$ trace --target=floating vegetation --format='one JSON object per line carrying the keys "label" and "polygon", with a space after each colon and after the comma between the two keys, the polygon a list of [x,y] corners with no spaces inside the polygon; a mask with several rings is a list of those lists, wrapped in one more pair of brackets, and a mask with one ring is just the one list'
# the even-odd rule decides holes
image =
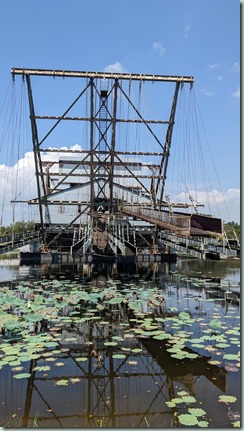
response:
{"label": "floating vegetation", "polygon": [[[37,382],[36,387],[38,391],[47,383],[51,395],[53,390],[60,394],[61,403],[63,391],[68,391],[72,401],[76,403],[76,397],[83,395],[79,401],[85,403],[88,396],[86,384],[88,380],[94,399],[101,393],[101,399],[107,408],[112,404],[107,392],[110,386],[133,405],[138,378],[142,387],[140,394],[153,405],[153,396],[155,385],[161,388],[156,397],[163,397],[161,404],[165,412],[170,412],[174,426],[208,427],[211,419],[204,402],[197,398],[189,388],[204,376],[209,385],[215,384],[224,394],[227,376],[240,371],[240,326],[232,307],[229,312],[214,298],[206,298],[202,292],[203,284],[194,277],[194,289],[201,289],[201,296],[188,290],[192,279],[182,277],[177,273],[173,273],[178,281],[164,282],[163,289],[134,275],[133,284],[111,279],[100,288],[93,283],[81,283],[77,280],[72,282],[63,277],[58,280],[41,280],[17,283],[12,288],[4,287],[0,290],[0,365],[1,373],[10,373],[9,381],[20,386],[31,386],[33,381]],[[212,402],[230,404],[236,402],[238,398],[222,395]],[[229,409],[225,419],[237,427],[239,419],[237,413],[230,414]],[[154,425],[164,427],[157,414],[152,420]],[[168,391],[170,381],[175,393],[171,398]],[[132,379],[131,395],[126,385]],[[145,422],[151,426],[150,415],[148,413]],[[153,385],[147,386],[149,379],[153,379]],[[170,289],[174,290],[174,295],[170,294]],[[41,418],[46,416],[42,410]],[[195,310],[200,303],[201,309]],[[49,405],[48,412],[53,412]],[[104,425],[109,425],[103,418]],[[11,379],[24,380],[19,382]],[[83,404],[84,416],[86,409]]]}

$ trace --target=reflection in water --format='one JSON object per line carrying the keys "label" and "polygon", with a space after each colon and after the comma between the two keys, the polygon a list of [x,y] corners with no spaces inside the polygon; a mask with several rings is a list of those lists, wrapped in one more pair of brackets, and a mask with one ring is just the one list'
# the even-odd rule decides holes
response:
{"label": "reflection in water", "polygon": [[[1,398],[0,410],[1,426],[20,427],[85,427],[89,428],[102,427],[164,427],[179,427],[178,415],[187,412],[188,407],[202,407],[206,412],[205,420],[210,421],[212,427],[229,427],[231,421],[223,413],[223,407],[218,401],[218,396],[224,393],[240,393],[239,382],[235,380],[240,371],[227,372],[222,350],[216,347],[218,340],[217,335],[237,325],[238,305],[219,296],[221,274],[207,268],[207,273],[197,273],[198,269],[190,264],[179,272],[176,266],[154,264],[132,268],[127,265],[122,267],[101,265],[78,268],[71,275],[69,267],[30,268],[28,277],[36,275],[45,295],[47,287],[43,288],[42,281],[73,278],[73,290],[82,283],[93,292],[108,291],[108,301],[111,287],[131,298],[134,293],[142,298],[140,305],[144,317],[128,307],[126,301],[112,304],[107,302],[91,305],[84,302],[66,306],[58,313],[63,318],[34,324],[32,330],[35,335],[50,333],[55,345],[41,352],[38,358],[23,361],[18,372],[29,372],[31,377],[19,380],[13,377],[16,373],[16,365],[6,365],[0,370]],[[195,403],[187,405],[182,402],[171,408],[164,403],[177,397],[184,391],[196,399]],[[185,339],[184,358],[175,358],[169,350],[174,346],[171,341],[178,338],[177,346]],[[223,329],[209,329],[209,322],[217,313],[218,319],[227,317]],[[164,299],[166,303],[149,303],[143,295],[150,291]],[[151,338],[155,331],[170,333],[172,338],[160,339]],[[179,324],[179,314],[188,312],[192,323],[186,319]],[[196,338],[194,346],[188,342],[189,338]],[[196,341],[205,335],[205,343]],[[235,352],[235,343],[228,352]],[[206,283],[198,283],[205,276]],[[237,339],[236,332],[229,337]],[[29,346],[29,355],[33,353]],[[188,278],[190,270],[192,279]]]}

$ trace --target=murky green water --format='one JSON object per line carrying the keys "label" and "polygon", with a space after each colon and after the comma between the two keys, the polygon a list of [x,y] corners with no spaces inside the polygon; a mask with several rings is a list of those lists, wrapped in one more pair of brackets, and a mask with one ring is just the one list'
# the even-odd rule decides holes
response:
{"label": "murky green water", "polygon": [[140,266],[105,266],[75,268],[61,267],[5,267],[4,278],[9,280],[24,277],[16,283],[3,283],[0,292],[1,311],[0,316],[2,331],[0,342],[0,384],[1,390],[0,409],[1,427],[62,427],[66,428],[87,427],[163,428],[188,426],[222,428],[238,426],[240,418],[240,308],[238,291],[240,278],[239,262],[202,262],[194,260],[183,260],[174,265],[164,264],[155,264]]}

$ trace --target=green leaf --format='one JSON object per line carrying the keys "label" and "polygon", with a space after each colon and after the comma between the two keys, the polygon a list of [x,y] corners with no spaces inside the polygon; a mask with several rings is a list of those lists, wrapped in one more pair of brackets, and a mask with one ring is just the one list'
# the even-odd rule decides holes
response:
{"label": "green leaf", "polygon": [[43,304],[43,297],[40,295],[39,295],[35,297],[34,302],[35,305],[39,305]]}
{"label": "green leaf", "polygon": [[31,375],[30,373],[19,373],[21,374],[17,374],[13,376],[14,378],[19,379],[29,378]]}
{"label": "green leaf", "polygon": [[34,323],[41,321],[43,318],[44,317],[40,314],[36,314],[38,313],[34,314],[30,314],[25,317],[26,320]]}
{"label": "green leaf", "polygon": [[183,398],[174,398],[170,400],[172,401],[170,402],[173,402],[175,404],[179,404],[185,402],[181,399]]}
{"label": "green leaf", "polygon": [[190,414],[182,414],[177,418],[179,418],[179,422],[183,425],[190,426],[195,426],[198,422],[198,421],[196,417]]}
{"label": "green leaf", "polygon": [[135,348],[131,350],[131,352],[136,353],[141,353],[143,350],[140,348]]}
{"label": "green leaf", "polygon": [[203,409],[199,408],[190,408],[189,407],[188,412],[194,416],[198,417],[206,415],[206,413]]}
{"label": "green leaf", "polygon": [[237,398],[235,396],[221,395],[220,395],[218,399],[219,402],[222,402],[227,404],[229,403],[233,403],[237,401]]}
{"label": "green leaf", "polygon": [[134,301],[129,301],[128,305],[129,307],[130,308],[136,311],[141,311],[140,305],[136,302]]}
{"label": "green leaf", "polygon": [[111,356],[115,359],[122,359],[126,358],[126,355],[122,354],[115,354]]}
{"label": "green leaf", "polygon": [[90,296],[87,292],[83,291],[82,291],[80,292],[79,293],[79,299],[84,301],[88,301],[90,300]]}
{"label": "green leaf", "polygon": [[188,395],[189,396],[184,396],[183,395],[182,400],[187,403],[192,403],[196,402],[196,398],[192,396]]}
{"label": "green leaf", "polygon": [[116,346],[118,343],[115,341],[106,341],[108,342],[104,342],[104,346]]}
{"label": "green leaf", "polygon": [[240,361],[239,360],[239,356],[236,354],[225,354],[223,357],[223,359],[234,360]]}
{"label": "green leaf", "polygon": [[176,407],[176,404],[175,403],[171,401],[168,401],[164,403],[169,407],[172,408]]}
{"label": "green leaf", "polygon": [[199,355],[194,353],[187,353],[185,356],[185,358],[192,359],[197,359],[195,358],[199,357]]}
{"label": "green leaf", "polygon": [[55,383],[55,385],[60,386],[64,386],[68,385],[68,380],[66,379],[59,379],[61,380],[57,380]]}
{"label": "green leaf", "polygon": [[179,318],[182,320],[187,320],[191,319],[191,317],[189,313],[184,312],[180,312],[179,314]]}
{"label": "green leaf", "polygon": [[41,371],[39,372],[44,371],[48,371],[52,368],[49,366],[37,366],[33,368],[33,371]]}
{"label": "green leaf", "polygon": [[222,326],[222,322],[218,320],[214,319],[209,322],[209,326],[215,329],[217,329],[221,327]]}
{"label": "green leaf", "polygon": [[198,421],[198,426],[200,427],[207,428],[209,424],[207,421]]}
{"label": "green leaf", "polygon": [[118,304],[122,303],[123,299],[123,297],[113,297],[115,298],[111,298],[108,302],[108,304]]}

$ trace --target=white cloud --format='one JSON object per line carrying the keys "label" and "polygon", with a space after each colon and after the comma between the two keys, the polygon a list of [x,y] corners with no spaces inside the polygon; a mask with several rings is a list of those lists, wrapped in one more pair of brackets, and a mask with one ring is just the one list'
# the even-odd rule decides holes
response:
{"label": "white cloud", "polygon": [[115,62],[114,64],[111,64],[107,66],[105,66],[104,70],[105,72],[114,73],[122,73],[127,71],[125,70],[123,65],[120,63],[116,61]]}
{"label": "white cloud", "polygon": [[239,73],[240,71],[240,64],[237,62],[235,62],[232,67],[231,70],[232,72]]}
{"label": "white cloud", "polygon": [[185,21],[184,33],[184,37],[187,39],[191,30],[190,20],[190,16],[189,15],[185,15],[184,19]]}
{"label": "white cloud", "polygon": [[[34,207],[20,204],[12,205],[10,201],[18,196],[18,200],[34,198],[37,197],[36,181],[33,152],[28,152],[13,166],[0,165],[0,210],[3,217],[2,224],[7,225],[11,224],[13,220],[13,208],[14,210],[15,221],[20,220],[30,220],[34,218]],[[190,190],[188,194],[182,193],[176,196],[171,196],[171,202],[189,202],[189,194],[198,202],[205,205],[199,208],[199,212],[206,214],[210,213],[214,216],[219,217],[226,222],[233,221],[240,223],[240,188],[230,188],[224,192],[214,189],[206,194],[206,191],[197,191]],[[70,148],[66,147],[62,147],[63,153],[59,153],[61,156],[71,154],[66,152],[68,150],[80,150],[81,148],[78,144]],[[57,160],[57,152],[51,152],[41,157],[46,160]]]}
{"label": "white cloud", "polygon": [[216,63],[212,64],[210,64],[208,65],[208,69],[213,70],[219,67],[220,66]]}
{"label": "white cloud", "polygon": [[240,189],[234,188],[230,188],[224,192],[214,189],[206,194],[206,191],[195,192],[197,191],[189,191],[190,194],[182,193],[175,198],[179,201],[182,202],[186,201],[189,202],[189,194],[192,195],[197,202],[204,205],[204,207],[199,207],[199,213],[209,214],[210,213],[214,216],[218,217],[227,222],[234,221],[240,223]]}
{"label": "white cloud", "polygon": [[232,96],[236,98],[240,98],[240,90],[241,89],[237,88],[236,91],[232,92]]}
{"label": "white cloud", "polygon": [[207,97],[211,97],[216,93],[212,91],[207,89],[203,89],[202,91],[204,95],[209,96]]}
{"label": "white cloud", "polygon": [[[25,203],[11,203],[11,201],[16,200],[20,201],[35,198],[37,197],[37,191],[34,158],[33,152],[27,152],[14,166],[0,165],[0,222],[5,226],[10,225],[13,221],[32,220],[34,217],[34,207]],[[42,160],[51,161],[57,160],[57,153],[53,152],[42,155]],[[70,148],[66,147],[61,148],[64,152],[58,154],[63,155],[67,155],[66,150],[78,150],[82,148],[78,145],[75,145]]]}
{"label": "white cloud", "polygon": [[161,42],[154,42],[153,45],[153,49],[157,51],[158,53],[159,51],[160,56],[163,56],[164,55],[166,50],[163,46]]}

